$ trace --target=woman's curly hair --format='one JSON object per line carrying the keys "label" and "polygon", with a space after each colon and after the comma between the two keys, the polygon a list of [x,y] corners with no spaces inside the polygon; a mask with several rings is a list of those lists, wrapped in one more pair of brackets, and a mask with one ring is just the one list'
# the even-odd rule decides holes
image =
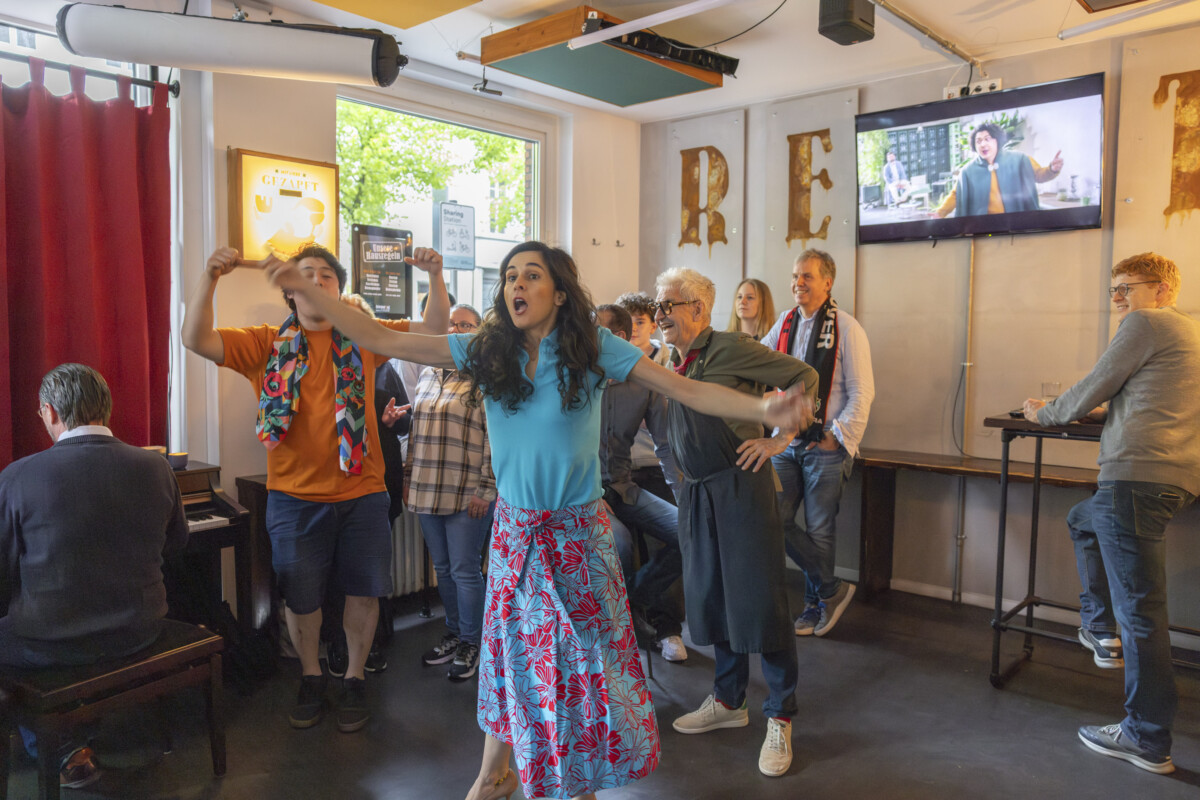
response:
{"label": "woman's curly hair", "polygon": [[559,354],[556,370],[563,411],[579,408],[590,400],[591,389],[603,380],[603,370],[599,365],[599,344],[592,299],[588,291],[580,282],[577,268],[569,253],[537,241],[528,241],[513,248],[503,260],[492,306],[477,333],[470,341],[467,350],[471,386],[500,404],[510,414],[534,391],[522,371],[518,354],[525,348],[524,333],[513,324],[505,297],[506,272],[515,257],[524,252],[539,252],[554,283],[554,289],[565,294],[565,301],[558,309],[556,326]]}

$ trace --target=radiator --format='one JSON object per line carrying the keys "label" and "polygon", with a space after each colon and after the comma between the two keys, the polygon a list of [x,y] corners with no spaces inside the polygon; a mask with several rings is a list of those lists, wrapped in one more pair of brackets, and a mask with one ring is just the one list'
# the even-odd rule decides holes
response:
{"label": "radiator", "polygon": [[[418,515],[406,509],[396,520],[393,530],[393,563],[392,567],[393,587],[393,596],[399,596],[415,593],[425,588],[425,549]],[[436,577],[430,568],[430,586],[436,585]]]}

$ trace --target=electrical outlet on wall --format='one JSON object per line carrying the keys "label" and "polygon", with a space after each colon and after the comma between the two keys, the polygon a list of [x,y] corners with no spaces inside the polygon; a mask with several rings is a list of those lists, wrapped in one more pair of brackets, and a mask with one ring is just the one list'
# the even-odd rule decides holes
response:
{"label": "electrical outlet on wall", "polygon": [[1002,80],[998,78],[986,78],[970,84],[952,85],[945,88],[942,99],[953,99],[1002,90]]}

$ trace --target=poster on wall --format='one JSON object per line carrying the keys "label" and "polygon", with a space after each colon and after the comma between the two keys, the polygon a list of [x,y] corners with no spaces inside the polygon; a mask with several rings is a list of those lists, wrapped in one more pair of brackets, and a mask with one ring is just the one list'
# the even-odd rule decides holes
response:
{"label": "poster on wall", "polygon": [[854,314],[856,238],[854,211],[857,197],[855,117],[858,111],[858,94],[854,89],[771,104],[766,112],[767,140],[764,208],[766,235],[764,265],[754,265],[749,276],[763,279],[773,290],[777,313],[795,304],[790,294],[790,277],[796,256],[811,247],[831,253],[838,268],[832,295],[842,309]]}
{"label": "poster on wall", "polygon": [[231,246],[239,249],[246,259],[259,260],[272,253],[281,258],[290,258],[307,246],[317,244],[338,255],[338,164],[290,158],[230,147],[228,151],[229,165],[230,216],[229,235]]}
{"label": "poster on wall", "polygon": [[745,110],[738,110],[669,123],[666,129],[668,169],[665,197],[665,226],[667,261],[661,268],[686,267],[694,269],[711,279],[717,288],[712,323],[717,330],[724,328],[731,310],[734,292],[744,273]]}
{"label": "poster on wall", "polygon": [[[1200,304],[1200,281],[1188,277],[1188,268],[1200,260],[1200,126],[1200,51],[1195,46],[1195,31],[1177,31],[1127,40],[1123,47],[1117,163],[1122,167],[1117,173],[1113,226],[1113,262],[1138,253],[1153,251],[1172,259],[1185,273],[1178,304],[1182,310],[1193,312]],[[1109,286],[1109,263],[1099,266],[1104,287]],[[1113,331],[1119,320],[1112,314]]]}
{"label": "poster on wall", "polygon": [[444,269],[461,270],[473,270],[475,266],[475,211],[473,207],[450,202],[438,203],[437,222],[435,226],[434,247],[442,256]]}
{"label": "poster on wall", "polygon": [[403,260],[413,252],[413,235],[411,231],[385,227],[354,224],[351,229],[353,253],[353,284],[357,293],[364,297],[379,317],[385,319],[411,318],[412,312],[411,268]]}

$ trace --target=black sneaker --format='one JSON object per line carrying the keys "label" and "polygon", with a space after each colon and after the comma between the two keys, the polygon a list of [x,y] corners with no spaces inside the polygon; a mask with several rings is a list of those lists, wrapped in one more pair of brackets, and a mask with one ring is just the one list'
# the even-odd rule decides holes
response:
{"label": "black sneaker", "polygon": [[340,678],[345,675],[348,665],[348,648],[344,635],[340,633],[327,643],[326,652],[327,669],[330,676]]}
{"label": "black sneaker", "polygon": [[480,650],[479,645],[461,640],[457,647],[455,655],[448,671],[447,677],[452,681],[465,681],[476,674]]}
{"label": "black sneaker", "polygon": [[366,672],[375,673],[385,671],[388,665],[386,654],[378,644],[373,644],[371,649],[365,662],[364,668]]}
{"label": "black sneaker", "polygon": [[452,661],[455,657],[459,641],[458,635],[447,633],[443,637],[439,644],[424,653],[422,657],[423,663],[430,665],[434,665],[443,664]]}
{"label": "black sneaker", "polygon": [[1110,636],[1098,635],[1082,627],[1077,630],[1078,639],[1082,645],[1093,653],[1095,663],[1098,667],[1110,669],[1118,669],[1124,666],[1121,639]]}
{"label": "black sneaker", "polygon": [[343,681],[343,688],[337,702],[336,717],[339,731],[347,733],[357,731],[365,726],[370,717],[366,701],[365,680],[346,677]]}
{"label": "black sneaker", "polygon": [[1104,726],[1084,726],[1079,728],[1078,733],[1080,739],[1090,750],[1127,761],[1142,769],[1158,774],[1168,774],[1174,771],[1175,767],[1170,756],[1158,756],[1141,749],[1126,738],[1119,722]]}
{"label": "black sneaker", "polygon": [[322,676],[302,676],[296,704],[289,716],[289,721],[293,728],[302,729],[312,727],[319,722],[322,716],[326,683],[326,677]]}

